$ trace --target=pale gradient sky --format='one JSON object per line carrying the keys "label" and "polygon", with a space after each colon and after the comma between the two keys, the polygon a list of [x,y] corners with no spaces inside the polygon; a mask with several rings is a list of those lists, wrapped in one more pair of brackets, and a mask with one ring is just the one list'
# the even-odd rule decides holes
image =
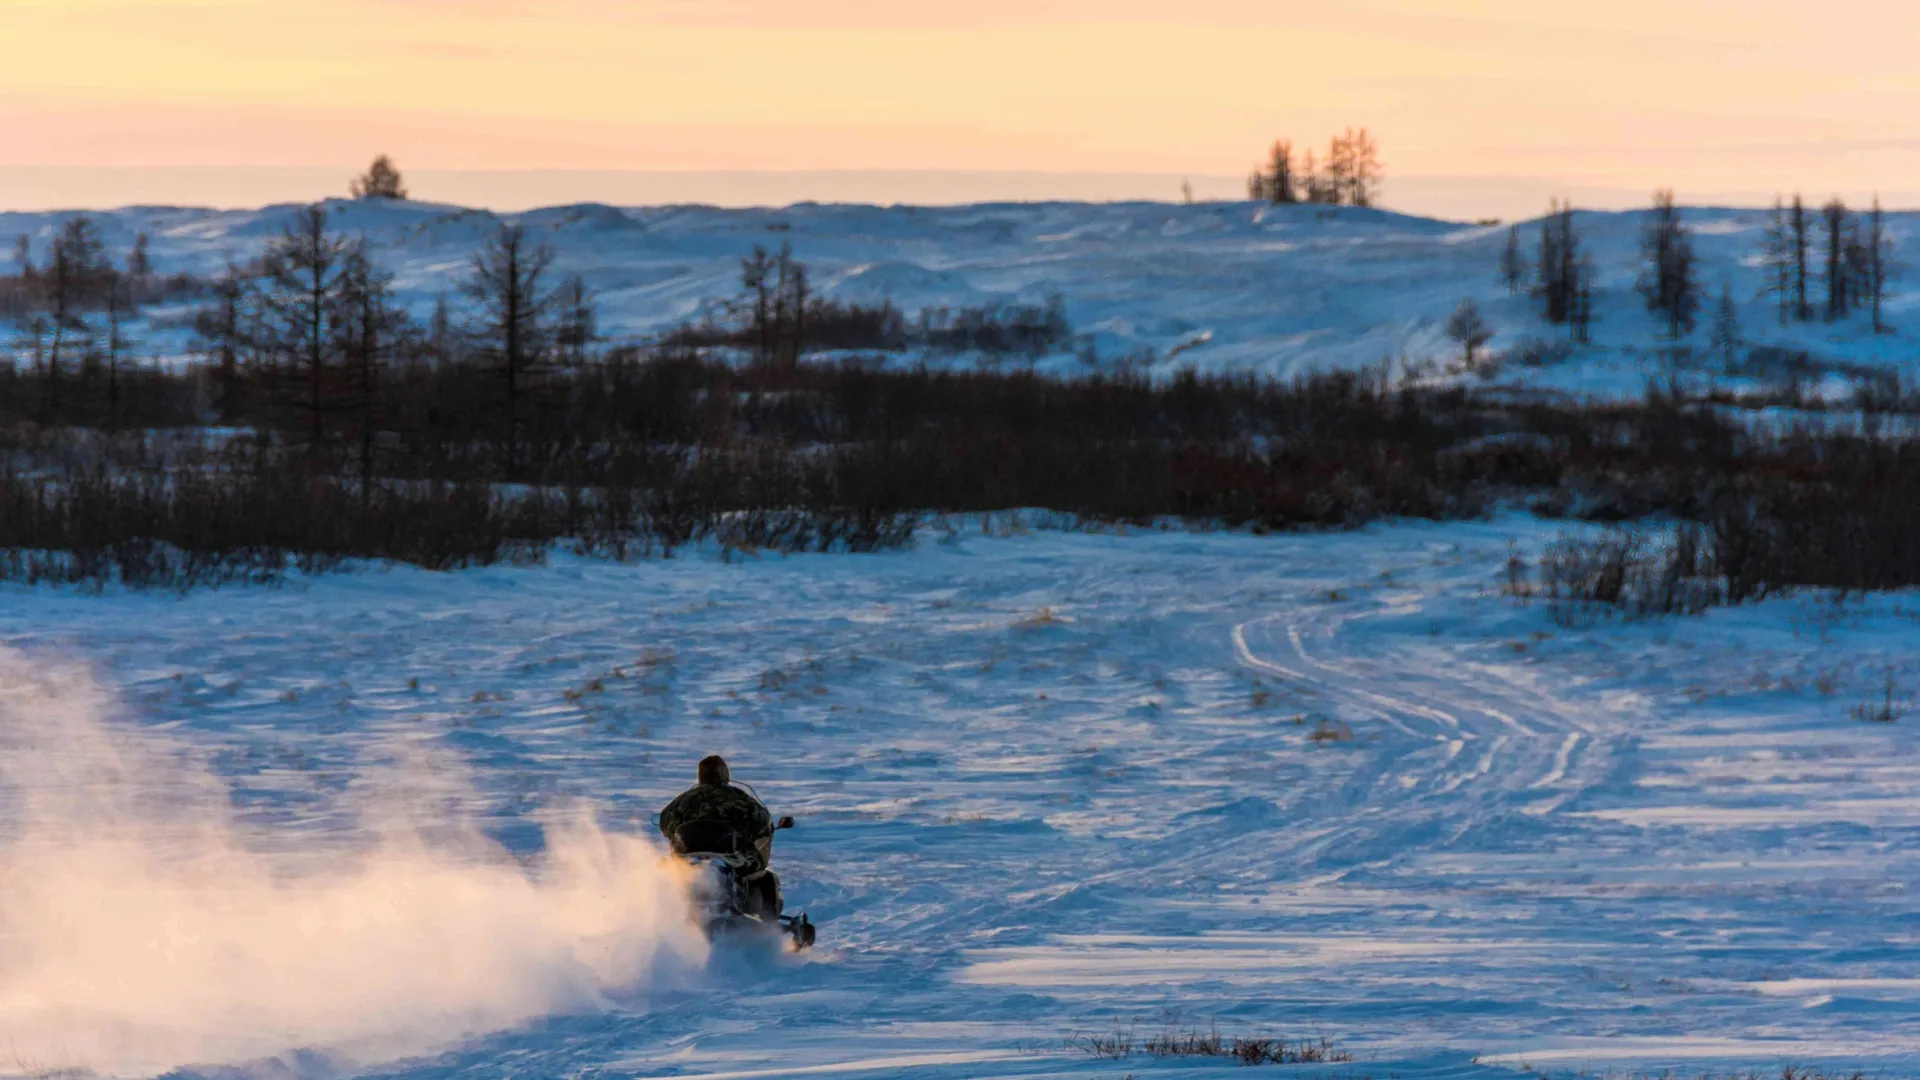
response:
{"label": "pale gradient sky", "polygon": [[1580,5],[1539,0],[677,0],[0,0],[0,167],[217,166],[350,169],[382,150],[416,170],[970,170],[1239,176],[1277,133],[1311,143],[1350,123],[1377,133],[1391,178],[1508,177],[1577,187],[1717,193],[1920,189],[1920,5],[1849,0],[1612,0]]}

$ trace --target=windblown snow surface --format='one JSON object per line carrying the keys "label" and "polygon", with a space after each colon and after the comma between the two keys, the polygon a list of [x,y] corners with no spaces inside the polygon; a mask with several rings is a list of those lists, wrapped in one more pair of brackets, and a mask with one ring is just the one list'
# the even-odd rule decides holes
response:
{"label": "windblown snow surface", "polygon": [[[611,341],[644,341],[717,309],[737,295],[740,256],[789,243],[824,296],[867,304],[888,300],[906,312],[1061,300],[1080,339],[1041,365],[1072,373],[1092,354],[1102,363],[1276,373],[1391,363],[1401,370],[1445,367],[1460,351],[1442,331],[1446,318],[1462,299],[1474,299],[1497,332],[1491,350],[1518,356],[1523,341],[1564,342],[1566,330],[1546,325],[1531,298],[1511,295],[1495,272],[1508,228],[1465,225],[1366,209],[1228,203],[1002,204],[941,208],[803,204],[779,209],[560,207],[509,215],[420,203],[327,203],[336,231],[365,239],[397,279],[398,292],[424,320],[443,296],[460,312],[459,281],[479,245],[505,221],[518,222],[555,249],[557,274],[579,274],[596,293],[602,333]],[[1724,286],[1739,307],[1741,340],[1800,351],[1828,364],[1903,365],[1920,351],[1920,291],[1896,289],[1886,313],[1894,333],[1874,335],[1865,316],[1781,327],[1758,257],[1768,211],[1687,208],[1682,217],[1694,231],[1705,303],[1691,344],[1706,354],[1714,304]],[[1597,275],[1595,344],[1536,365],[1510,365],[1494,376],[1502,382],[1598,394],[1640,393],[1646,381],[1689,368],[1724,378],[1713,355],[1677,365],[1635,290],[1642,213],[1577,214],[1577,225]],[[134,208],[97,214],[110,249],[124,254],[139,232],[149,233],[157,269],[208,274],[259,254],[297,209],[282,206],[253,211]],[[143,337],[148,349],[177,360],[191,351],[190,306],[153,312]],[[41,256],[67,214],[0,214],[0,236],[27,235]],[[1889,236],[1910,254],[1920,236],[1914,214],[1889,215]],[[1521,247],[1531,258],[1538,228],[1521,224]]]}
{"label": "windblown snow surface", "polygon": [[[7,754],[0,800],[0,1069],[264,1076],[1086,1077],[1254,1075],[1215,1061],[1092,1058],[1066,1045],[1074,1035],[1198,1029],[1333,1040],[1354,1062],[1270,1068],[1275,1076],[1405,1078],[1811,1065],[1920,1077],[1920,759],[1914,722],[1863,723],[1853,706],[1913,692],[1920,605],[1904,594],[1838,603],[1811,594],[1674,620],[1572,629],[1497,594],[1510,541],[1535,551],[1558,527],[1508,519],[1284,538],[1170,531],[1100,534],[972,523],[895,555],[552,563],[439,575],[403,568],[182,597],[0,591],[0,723]],[[821,923],[819,949],[803,957],[696,940],[650,841],[648,819],[714,750],[797,828],[777,842],[790,900]]]}

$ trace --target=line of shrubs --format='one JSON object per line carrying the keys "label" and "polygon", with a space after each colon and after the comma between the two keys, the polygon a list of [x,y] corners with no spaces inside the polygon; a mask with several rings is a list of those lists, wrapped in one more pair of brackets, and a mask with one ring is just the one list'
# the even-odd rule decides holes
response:
{"label": "line of shrubs", "polygon": [[[1286,380],[1240,375],[1054,377],[1030,372],[887,370],[859,363],[738,366],[673,349],[546,373],[511,422],[487,406],[485,370],[436,369],[385,384],[381,406],[314,426],[264,413],[247,428],[117,431],[13,422],[0,433],[0,579],[189,587],[377,558],[441,568],[534,558],[561,541],[614,557],[667,553],[708,538],[732,547],[789,551],[878,550],[907,544],[924,515],[1042,507],[1091,522],[1185,521],[1264,530],[1356,527],[1381,518],[1463,519],[1509,504],[1601,522],[1665,515],[1698,523],[1719,587],[1735,602],[1796,585],[1886,589],[1920,582],[1920,444],[1836,430],[1752,431],[1709,405],[1658,391],[1635,403],[1577,404],[1400,385],[1378,372],[1328,373]],[[208,381],[194,371],[148,375],[150,401],[190,400]]]}

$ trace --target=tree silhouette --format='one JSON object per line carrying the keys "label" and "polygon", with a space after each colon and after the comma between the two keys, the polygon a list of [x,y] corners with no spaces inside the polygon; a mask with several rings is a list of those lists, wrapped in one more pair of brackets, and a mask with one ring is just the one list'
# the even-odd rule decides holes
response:
{"label": "tree silhouette", "polygon": [[1871,310],[1873,331],[1877,334],[1889,331],[1883,315],[1883,304],[1889,290],[1887,285],[1902,269],[1896,257],[1893,242],[1886,228],[1881,202],[1876,195],[1860,244],[1863,255],[1863,288]]}
{"label": "tree silhouette", "polygon": [[1535,266],[1537,277],[1536,295],[1543,301],[1545,318],[1555,325],[1572,325],[1577,339],[1584,340],[1584,326],[1579,306],[1582,301],[1582,291],[1591,276],[1581,251],[1571,204],[1554,200],[1547,215],[1542,219],[1538,255]]}
{"label": "tree silhouette", "polygon": [[1668,338],[1678,339],[1692,330],[1699,305],[1696,262],[1690,234],[1681,219],[1671,189],[1656,191],[1654,205],[1642,226],[1641,249],[1645,262],[1638,286],[1649,311],[1666,319]]}
{"label": "tree silhouette", "polygon": [[1517,225],[1511,226],[1501,252],[1500,261],[1500,280],[1507,285],[1510,295],[1518,295],[1522,283],[1525,279],[1528,268],[1522,249]]}
{"label": "tree silhouette", "polygon": [[338,341],[332,332],[337,314],[336,301],[350,244],[329,231],[327,211],[317,205],[302,209],[270,243],[265,260],[267,271],[265,302],[274,322],[271,351],[283,360],[304,389],[296,407],[304,419],[310,445],[317,448],[326,442],[330,417],[335,411]]}
{"label": "tree silhouette", "polygon": [[1795,318],[1801,322],[1811,319],[1812,311],[1808,298],[1808,265],[1810,246],[1810,226],[1802,196],[1795,194],[1789,218],[1789,230],[1795,301]]}
{"label": "tree silhouette", "polygon": [[1827,291],[1825,317],[1830,322],[1846,317],[1852,307],[1856,272],[1854,253],[1850,249],[1856,244],[1852,214],[1843,201],[1836,196],[1821,208],[1824,247],[1823,260],[1825,266],[1822,277]]}
{"label": "tree silhouette", "polygon": [[353,181],[349,191],[354,199],[371,199],[404,200],[408,198],[401,174],[387,155],[382,154],[375,159],[367,172]]}
{"label": "tree silhouette", "polygon": [[1783,200],[1777,198],[1763,236],[1760,255],[1766,275],[1761,294],[1776,297],[1779,322],[1782,327],[1786,326],[1794,312],[1795,284],[1795,242]]}
{"label": "tree silhouette", "polygon": [[481,358],[499,375],[504,396],[506,461],[509,472],[519,465],[524,404],[536,375],[544,368],[550,342],[552,313],[557,300],[547,281],[554,255],[551,248],[530,238],[520,225],[503,225],[475,256],[467,280],[461,285],[466,295],[480,306],[478,323],[471,328]]}
{"label": "tree silhouette", "polygon": [[1724,368],[1729,374],[1736,368],[1738,347],[1740,343],[1738,315],[1738,310],[1733,298],[1730,287],[1723,283],[1713,322],[1711,343],[1714,349],[1722,354]]}
{"label": "tree silhouette", "polygon": [[1473,367],[1476,351],[1494,337],[1495,333],[1480,314],[1473,300],[1467,299],[1462,301],[1447,320],[1444,329],[1448,337],[1463,346],[1465,354],[1465,363],[1468,368]]}

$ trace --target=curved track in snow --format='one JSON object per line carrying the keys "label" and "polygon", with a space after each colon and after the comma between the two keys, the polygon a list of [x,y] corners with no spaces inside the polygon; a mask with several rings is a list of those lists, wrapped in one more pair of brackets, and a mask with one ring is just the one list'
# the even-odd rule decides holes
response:
{"label": "curved track in snow", "polygon": [[1366,637],[1341,631],[1365,617],[1296,609],[1239,624],[1231,633],[1237,657],[1250,668],[1315,691],[1341,714],[1377,721],[1413,743],[1425,739],[1435,745],[1429,752],[1412,751],[1400,762],[1394,811],[1403,813],[1408,801],[1468,820],[1475,814],[1550,814],[1612,771],[1626,726],[1582,703],[1545,692],[1518,666],[1463,660],[1454,649],[1369,649]]}

